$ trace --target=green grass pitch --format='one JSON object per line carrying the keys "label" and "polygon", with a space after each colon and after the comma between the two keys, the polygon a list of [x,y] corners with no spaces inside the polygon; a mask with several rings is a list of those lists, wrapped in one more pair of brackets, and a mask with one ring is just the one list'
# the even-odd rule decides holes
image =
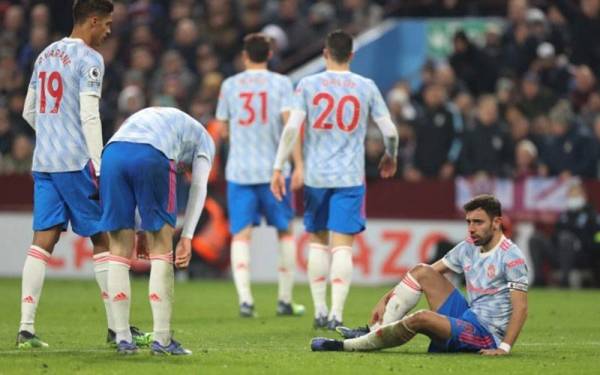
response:
{"label": "green grass pitch", "polygon": [[[440,373],[473,374],[600,374],[600,291],[586,291],[532,290],[529,295],[529,319],[513,352],[509,357],[485,358],[475,354],[432,355],[426,354],[427,340],[420,336],[404,347],[375,353],[312,353],[309,348],[309,340],[315,336],[336,336],[332,333],[312,330],[310,294],[306,285],[297,285],[294,299],[307,305],[307,315],[300,318],[277,318],[275,314],[276,285],[253,285],[258,314],[258,319],[238,319],[235,293],[232,282],[190,282],[177,284],[173,326],[176,338],[195,353],[190,357],[151,357],[146,349],[135,356],[125,357],[119,356],[104,345],[106,331],[103,309],[95,283],[91,281],[47,280],[41,300],[36,326],[37,332],[52,347],[33,351],[18,351],[14,344],[19,315],[20,280],[0,279],[0,374],[71,374],[75,373],[106,374],[120,373],[137,375],[174,373],[185,374],[392,374]],[[346,308],[345,323],[352,325],[363,324],[372,306],[386,288],[352,287]],[[132,322],[145,330],[151,330],[151,312],[146,298],[147,280],[133,280]]]}

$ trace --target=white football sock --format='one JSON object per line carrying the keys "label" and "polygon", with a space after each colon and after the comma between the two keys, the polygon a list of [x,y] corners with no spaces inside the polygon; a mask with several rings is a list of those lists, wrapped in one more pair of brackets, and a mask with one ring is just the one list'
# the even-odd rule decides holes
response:
{"label": "white football sock", "polygon": [[108,329],[114,331],[114,325],[111,311],[110,310],[110,305],[108,293],[108,264],[110,253],[108,252],[104,252],[93,255],[94,267],[94,271],[96,280],[101,292],[101,296],[105,309],[106,316]]}
{"label": "white football sock", "polygon": [[21,315],[19,331],[25,330],[35,335],[34,323],[36,311],[44,282],[46,265],[52,254],[37,246],[32,245],[29,250],[25,262],[22,275]]}
{"label": "white football sock", "polygon": [[400,283],[395,288],[387,303],[383,318],[382,325],[385,325],[400,320],[411,310],[416,306],[422,294],[421,286],[413,276],[409,273],[407,273]]}
{"label": "white football sock", "polygon": [[327,246],[316,243],[309,243],[308,267],[308,273],[309,283],[313,301],[315,318],[328,315],[328,309],[326,301],[327,283],[327,277],[329,273],[330,263],[330,253]]}
{"label": "white football sock", "polygon": [[130,330],[129,317],[130,313],[131,293],[130,280],[129,275],[130,263],[129,259],[113,255],[110,255],[108,269],[108,289],[110,308],[113,317],[114,327],[116,334],[116,343],[123,341],[130,343],[132,342],[132,336]]}
{"label": "white football sock", "polygon": [[149,284],[149,300],[151,305],[153,318],[154,328],[153,327],[154,340],[158,341],[161,345],[166,346],[171,342],[171,330],[170,326],[172,311],[173,294],[174,284],[174,272],[172,263],[173,253],[159,255],[150,255],[151,264],[151,268]]}
{"label": "white football sock", "polygon": [[236,240],[231,242],[231,269],[239,300],[239,304],[245,303],[253,305],[253,299],[250,286],[250,262],[249,245],[248,241]]}
{"label": "white football sock", "polygon": [[343,341],[344,351],[370,351],[393,347],[401,345],[407,342],[415,336],[416,332],[407,327],[404,320],[402,320],[397,322],[382,326],[366,335],[353,339],[348,339]]}
{"label": "white football sock", "polygon": [[296,246],[294,238],[292,235],[286,236],[280,239],[279,246],[278,269],[279,282],[278,289],[278,300],[288,303],[292,303],[292,292],[294,281]]}
{"label": "white football sock", "polygon": [[344,306],[350,287],[352,276],[353,267],[352,254],[352,247],[346,246],[340,246],[332,248],[331,277],[331,285],[332,291],[331,295],[332,299],[332,307],[329,316],[329,320],[343,321],[343,312]]}

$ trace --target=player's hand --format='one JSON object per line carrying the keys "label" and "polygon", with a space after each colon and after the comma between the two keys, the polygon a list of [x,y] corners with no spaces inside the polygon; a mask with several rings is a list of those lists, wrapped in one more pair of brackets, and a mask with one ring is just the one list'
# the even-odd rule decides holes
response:
{"label": "player's hand", "polygon": [[278,201],[282,201],[284,196],[286,195],[285,179],[280,170],[274,170],[271,182],[271,190],[273,194]]}
{"label": "player's hand", "polygon": [[175,266],[178,268],[185,268],[188,266],[191,259],[191,250],[192,248],[191,243],[191,239],[186,238],[182,237],[176,247]]}
{"label": "player's hand", "polygon": [[479,354],[486,356],[497,356],[508,355],[509,353],[501,349],[497,348],[498,349],[481,349],[479,352]]}
{"label": "player's hand", "polygon": [[380,163],[379,164],[380,176],[383,178],[389,178],[394,176],[396,172],[397,168],[397,160],[393,159],[391,156],[386,153],[385,153],[381,159]]}
{"label": "player's hand", "polygon": [[304,177],[303,168],[295,168],[292,175],[291,180],[291,189],[292,191],[296,191],[303,187],[304,183]]}
{"label": "player's hand", "polygon": [[386,305],[390,298],[391,292],[385,294],[374,307],[371,313],[371,317],[369,321],[369,326],[371,326],[377,323],[377,324],[381,324],[383,320],[383,318],[385,311]]}
{"label": "player's hand", "polygon": [[146,235],[144,231],[138,231],[136,234],[135,248],[135,252],[137,256],[138,259],[149,259],[149,250]]}
{"label": "player's hand", "polygon": [[453,163],[447,162],[442,167],[440,171],[440,177],[443,179],[449,179],[453,177],[455,170]]}

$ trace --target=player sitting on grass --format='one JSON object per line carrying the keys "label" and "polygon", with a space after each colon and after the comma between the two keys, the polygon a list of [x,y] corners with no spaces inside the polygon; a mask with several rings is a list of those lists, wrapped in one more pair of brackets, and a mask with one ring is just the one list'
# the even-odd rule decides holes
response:
{"label": "player sitting on grass", "polygon": [[[495,196],[481,195],[464,204],[469,238],[460,243],[443,258],[432,265],[420,264],[411,269],[397,286],[381,298],[373,310],[370,328],[354,330],[342,327],[337,329],[346,339],[342,341],[323,338],[314,338],[311,343],[312,351],[370,351],[403,345],[420,332],[431,339],[429,352],[478,352],[485,355],[505,355],[509,353],[525,322],[527,315],[528,272],[522,252],[518,247],[503,235],[501,228],[502,223],[501,206]],[[450,271],[465,274],[466,286],[470,304],[462,295],[443,275]],[[431,310],[421,310],[405,316],[418,302],[424,292]]]}

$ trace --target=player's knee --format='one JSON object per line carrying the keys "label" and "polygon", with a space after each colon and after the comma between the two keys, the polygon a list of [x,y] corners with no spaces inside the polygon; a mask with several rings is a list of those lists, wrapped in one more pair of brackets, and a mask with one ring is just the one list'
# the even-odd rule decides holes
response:
{"label": "player's knee", "polygon": [[420,280],[426,277],[432,273],[430,272],[435,272],[432,266],[424,263],[420,263],[415,266],[409,271],[410,275],[418,281],[420,282]]}
{"label": "player's knee", "polygon": [[103,232],[101,232],[91,236],[90,239],[92,241],[94,254],[109,251],[109,239],[107,234]]}
{"label": "player's knee", "polygon": [[422,309],[415,312],[411,314],[407,317],[407,323],[411,329],[418,331],[426,327],[431,320],[432,315],[432,311]]}

